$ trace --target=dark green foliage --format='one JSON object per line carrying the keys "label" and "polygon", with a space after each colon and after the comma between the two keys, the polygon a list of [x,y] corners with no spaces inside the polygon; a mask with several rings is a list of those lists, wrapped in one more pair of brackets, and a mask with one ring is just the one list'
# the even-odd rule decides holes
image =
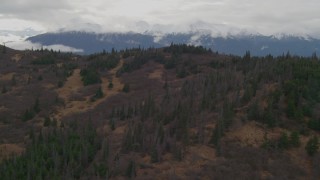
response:
{"label": "dark green foliage", "polygon": [[130,85],[127,83],[126,83],[123,88],[122,91],[126,93],[129,93],[130,91]]}
{"label": "dark green foliage", "polygon": [[225,67],[225,63],[221,61],[212,60],[209,65],[210,65],[211,68],[217,69],[224,68]]}
{"label": "dark green foliage", "polygon": [[166,91],[167,93],[168,91],[168,80],[166,75],[165,80],[165,82],[163,86],[163,87]]}
{"label": "dark green foliage", "polygon": [[177,69],[177,77],[179,78],[183,78],[187,76],[188,74],[188,73],[183,65],[182,67]]}
{"label": "dark green foliage", "polygon": [[108,139],[107,140],[106,139],[102,145],[102,158],[104,161],[108,161],[110,153],[110,145]]}
{"label": "dark green foliage", "polygon": [[320,131],[320,119],[310,119],[308,123],[308,127],[311,129],[315,130]]}
{"label": "dark green foliage", "polygon": [[114,54],[99,53],[101,54],[97,54],[91,55],[88,57],[89,62],[90,60],[89,66],[90,68],[103,70],[105,69],[109,70],[115,68],[118,64],[120,61],[120,57]]}
{"label": "dark green foliage", "polygon": [[104,163],[99,163],[101,164],[96,165],[98,164],[94,164],[94,169],[96,176],[103,178],[106,178],[108,175],[108,166]]}
{"label": "dark green foliage", "polygon": [[3,86],[1,92],[3,94],[7,93],[8,90],[7,90],[6,86]]}
{"label": "dark green foliage", "polygon": [[247,61],[251,59],[251,56],[250,51],[246,51],[245,55],[243,56],[243,60],[247,60]]}
{"label": "dark green foliage", "polygon": [[[89,164],[93,159],[95,154],[99,148],[99,144],[97,142],[97,136],[94,129],[90,126],[84,129],[77,129],[69,128],[64,131],[57,129],[52,129],[47,132],[40,132],[37,138],[32,138],[32,141],[27,148],[24,154],[18,157],[13,157],[2,162],[0,166],[0,175],[1,179],[36,179],[40,177],[40,179],[79,179],[84,173]],[[98,173],[102,175],[106,175],[104,165],[98,168]]]}
{"label": "dark green foliage", "polygon": [[39,113],[40,111],[40,109],[39,98],[36,98],[33,108],[33,110],[35,113]]}
{"label": "dark green foliage", "polygon": [[260,106],[261,117],[259,118],[263,120],[260,122],[262,122],[266,124],[271,128],[277,126],[279,122],[278,121],[278,104],[280,96],[280,95],[277,90],[268,95],[268,100],[267,98],[268,105],[267,107],[263,109]]}
{"label": "dark green foliage", "polygon": [[269,98],[269,106],[271,105],[273,109],[274,109],[278,108],[278,104],[280,100],[280,98],[282,94],[282,93],[281,91],[277,89],[278,90],[276,90],[273,92],[271,94]]}
{"label": "dark green foliage", "polygon": [[136,165],[134,161],[132,160],[131,160],[128,165],[126,173],[127,177],[132,178],[136,177]]}
{"label": "dark green foliage", "polygon": [[163,63],[163,61],[164,57],[163,57],[162,53],[158,53],[156,50],[152,49],[152,48],[146,51],[147,50],[142,50],[139,48],[140,49],[136,49],[126,50],[127,52],[125,57],[134,56],[133,59],[132,59],[125,61],[122,67],[117,73],[117,75],[121,75],[123,73],[129,73],[134,71],[140,69],[143,65],[152,60],[157,62],[159,63]]}
{"label": "dark green foliage", "polygon": [[60,128],[64,128],[65,126],[63,121],[61,121],[60,126]]}
{"label": "dark green foliage", "polygon": [[110,127],[112,131],[116,129],[116,126],[113,118],[111,118],[109,122]]}
{"label": "dark green foliage", "polygon": [[63,87],[64,83],[63,81],[59,80],[58,83],[58,88],[59,88]]}
{"label": "dark green foliage", "polygon": [[167,52],[175,54],[189,53],[194,54],[204,54],[211,53],[211,50],[209,49],[207,49],[202,46],[195,46],[183,44],[172,44],[168,47],[164,48],[164,52]]}
{"label": "dark green foliage", "polygon": [[134,143],[135,139],[135,132],[133,128],[133,127],[130,126],[125,135],[122,146],[122,150],[125,152],[129,152],[129,151],[133,150],[133,145],[135,142]]}
{"label": "dark green foliage", "polygon": [[35,134],[34,129],[31,129],[29,132],[29,137],[33,142],[35,139]]}
{"label": "dark green foliage", "polygon": [[103,91],[102,90],[101,86],[100,85],[95,94],[91,99],[91,101],[94,101],[103,97],[104,95]]}
{"label": "dark green foliage", "polygon": [[110,118],[109,121],[109,125],[112,131],[115,130],[115,117],[114,112],[113,110],[113,114]]}
{"label": "dark green foliage", "polygon": [[292,133],[291,131],[290,138],[290,145],[293,147],[299,147],[301,143],[300,140],[300,136],[298,132],[297,131],[293,131]]}
{"label": "dark green foliage", "polygon": [[262,144],[261,147],[262,148],[268,150],[272,149],[272,148],[276,147],[275,143],[269,140],[266,133],[264,135],[264,139]]}
{"label": "dark green foliage", "polygon": [[228,129],[231,125],[233,121],[233,119],[235,115],[233,109],[233,105],[231,103],[227,102],[225,102],[223,106],[222,115],[223,120],[222,122],[225,129]]}
{"label": "dark green foliage", "polygon": [[77,67],[77,64],[71,63],[64,63],[61,68],[60,66],[59,69],[56,70],[56,75],[61,79],[63,80],[61,81],[64,81],[73,74],[74,69],[78,68]]}
{"label": "dark green foliage", "polygon": [[[75,126],[61,122],[60,129],[52,130],[58,125],[57,120],[45,118],[43,124],[50,133],[42,131],[37,138],[36,131],[29,137],[35,145],[31,146],[34,154],[27,154],[32,150],[21,157],[33,159],[21,166],[15,166],[5,169],[7,174],[17,172],[22,172],[21,167],[27,167],[25,171],[30,173],[21,178],[37,179],[98,179],[119,178],[118,175],[126,175],[131,178],[136,177],[136,163],[139,156],[150,155],[152,163],[162,162],[162,156],[169,153],[175,160],[182,161],[188,151],[194,156],[194,147],[212,145],[217,154],[222,157],[211,162],[217,167],[221,162],[226,163],[220,170],[239,175],[234,177],[241,179],[252,167],[257,175],[255,179],[259,179],[261,172],[272,172],[272,167],[265,168],[264,164],[279,162],[273,159],[279,154],[286,156],[285,150],[301,146],[299,133],[306,135],[316,133],[310,129],[319,130],[320,126],[318,109],[320,100],[320,67],[318,62],[298,57],[288,56],[288,61],[284,57],[252,57],[248,51],[244,57],[216,56],[210,56],[209,52],[198,51],[207,55],[200,56],[182,53],[192,53],[197,49],[186,46],[173,46],[163,53],[162,49],[146,51],[139,49],[122,51],[123,57],[128,57],[118,73],[132,72],[144,66],[149,68],[138,73],[150,72],[161,63],[164,67],[165,82],[156,81],[151,88],[141,89],[144,82],[136,84],[127,78],[131,74],[123,76],[125,84],[122,92],[129,92],[110,99],[91,111],[69,116],[78,120],[88,115],[95,124],[104,127],[107,123],[112,131],[119,127],[116,132],[105,132],[100,127],[98,132],[113,138],[110,142],[105,142],[99,152],[100,140],[92,138],[92,134],[85,130],[74,130]],[[267,127],[271,128],[279,126],[289,132],[282,134],[278,139],[270,138],[266,135],[263,145],[266,150],[253,147],[242,146],[232,150],[227,148],[238,146],[228,146],[239,142],[231,138],[223,138],[224,135],[246,123],[246,119],[257,121],[254,125],[259,129]],[[100,82],[99,73],[107,76],[107,70],[116,67],[119,56],[113,51],[114,59],[109,59],[112,55],[106,52],[92,56],[87,61],[79,63],[82,77],[85,85]],[[191,170],[186,175],[192,179],[197,179],[192,173],[200,177],[214,177],[207,173],[213,169],[206,162],[201,169],[197,168],[196,172]],[[46,74],[44,81],[61,82],[61,86],[71,72],[60,66],[55,80],[48,78],[50,74]],[[96,85],[84,89],[80,94],[89,94],[95,86],[97,93],[91,94],[93,100],[103,97],[102,89]],[[318,143],[310,142],[306,149],[309,154],[315,154]],[[46,108],[47,104],[45,97],[41,96],[41,117],[48,112]],[[39,99],[27,110],[35,115],[39,108]],[[149,91],[155,94],[143,99],[140,95]],[[123,137],[118,137],[118,130],[127,127]],[[233,160],[240,158],[249,161],[242,164]],[[252,152],[259,151],[264,157],[256,157]],[[30,77],[36,77],[40,74],[30,71]],[[110,116],[106,115],[112,106],[118,106],[112,109]],[[21,179],[18,173],[10,179]],[[175,79],[175,71],[180,78],[189,77],[184,79]],[[31,82],[30,88],[40,83]],[[229,161],[236,162],[234,166],[229,166]],[[111,81],[108,88],[115,88]],[[269,178],[279,178],[275,175],[271,174]],[[241,154],[237,153],[239,149],[245,150]],[[241,172],[233,170],[240,166]],[[19,82],[23,80],[21,76],[17,76]],[[214,174],[224,173],[214,170]],[[299,132],[290,132],[300,128]],[[159,168],[155,164],[150,168]],[[150,81],[145,81],[148,86]],[[279,173],[284,172],[279,168]],[[249,158],[243,158],[246,154]],[[5,179],[10,175],[4,175]],[[132,161],[128,160],[131,156]]]}
{"label": "dark green foliage", "polygon": [[96,97],[98,99],[103,97],[104,96],[101,86],[100,86],[97,91],[95,95],[95,99]]}
{"label": "dark green foliage", "polygon": [[286,113],[288,118],[296,120],[300,123],[302,121],[304,116],[312,117],[312,109],[311,111],[312,106],[320,100],[319,92],[320,88],[320,79],[319,81],[320,73],[320,65],[318,61],[310,60],[306,60],[305,58],[301,58],[297,60],[292,60],[286,64],[282,64],[283,68],[285,66],[292,72],[291,76],[293,77],[284,82],[283,89],[284,94],[287,100],[287,106]]}
{"label": "dark green foliage", "polygon": [[46,127],[47,127],[51,125],[51,119],[49,117],[45,117],[43,126]]}
{"label": "dark green foliage", "polygon": [[312,106],[310,105],[306,105],[302,107],[302,110],[303,116],[312,117],[313,113],[312,110]]}
{"label": "dark green foliage", "polygon": [[82,77],[83,84],[86,86],[89,85],[93,84],[100,83],[102,82],[100,76],[101,75],[97,72],[98,71],[92,68],[86,68],[81,70],[80,74]]}
{"label": "dark green foliage", "polygon": [[143,123],[139,123],[134,125],[130,125],[129,128],[125,134],[122,144],[122,151],[125,153],[127,153],[131,151],[135,151],[138,152],[142,150],[145,146],[144,142],[146,137],[144,136],[145,130],[143,126]]}
{"label": "dark green foliage", "polygon": [[286,150],[291,148],[295,148],[299,147],[301,143],[299,133],[295,131],[294,131],[290,133],[290,135],[289,137],[287,132],[282,132],[280,138],[276,140],[269,140],[266,135],[265,137],[263,145],[262,143],[262,148],[270,150]]}
{"label": "dark green foliage", "polygon": [[55,64],[55,58],[53,56],[49,55],[48,56],[44,56],[40,58],[33,60],[32,63],[34,65],[46,65]]}
{"label": "dark green foliage", "polygon": [[158,151],[156,147],[154,147],[151,152],[151,163],[155,163],[159,162]]}
{"label": "dark green foliage", "polygon": [[39,80],[37,81],[42,81],[43,79],[43,78],[40,74],[37,79]]}
{"label": "dark green foliage", "polygon": [[173,55],[171,58],[164,61],[164,65],[165,69],[171,69],[175,68],[178,62],[179,60],[180,62],[180,58],[176,55]]}
{"label": "dark green foliage", "polygon": [[318,151],[319,147],[319,138],[316,136],[314,136],[310,138],[307,143],[305,148],[309,156],[312,156]]}
{"label": "dark green foliage", "polygon": [[31,80],[30,74],[27,81],[27,84],[30,84]]}
{"label": "dark green foliage", "polygon": [[301,126],[299,130],[299,134],[306,136],[309,136],[310,134],[310,130],[306,125],[302,125],[304,126]]}
{"label": "dark green foliage", "polygon": [[2,53],[5,54],[6,54],[6,49],[7,49],[5,45],[6,44],[3,44],[2,49]]}
{"label": "dark green foliage", "polygon": [[274,110],[269,106],[265,111],[263,115],[263,122],[268,125],[269,128],[272,128],[276,126],[277,124],[277,118]]}
{"label": "dark green foliage", "polygon": [[16,79],[16,75],[13,75],[11,81],[11,85],[14,86],[15,86],[17,82]]}
{"label": "dark green foliage", "polygon": [[118,75],[119,74],[123,73],[128,72],[128,73],[141,68],[142,66],[143,65],[148,62],[149,58],[149,56],[148,55],[140,54],[141,55],[136,55],[132,61],[128,61],[124,63],[122,68],[118,71]]}
{"label": "dark green foliage", "polygon": [[52,120],[50,125],[53,127],[57,127],[58,124],[57,119],[53,118],[53,120]]}
{"label": "dark green foliage", "polygon": [[296,108],[296,107],[293,100],[291,99],[289,99],[287,103],[287,108],[286,112],[288,117],[291,118],[293,118],[295,116]]}
{"label": "dark green foliage", "polygon": [[111,80],[108,85],[108,88],[111,89],[113,88],[113,84]]}
{"label": "dark green foliage", "polygon": [[160,125],[159,126],[158,130],[157,135],[158,133],[157,141],[158,143],[163,144],[164,142],[165,130],[163,125],[162,124]]}
{"label": "dark green foliage", "polygon": [[184,157],[184,151],[183,147],[179,145],[175,145],[173,148],[173,152],[172,152],[175,159],[175,160],[180,161],[182,161]]}
{"label": "dark green foliage", "polygon": [[22,117],[22,121],[24,121],[24,122],[32,119],[35,115],[34,111],[32,110],[27,109],[24,113]]}
{"label": "dark green foliage", "polygon": [[123,53],[122,56],[123,58],[127,58],[131,56],[130,52],[128,52],[130,51],[126,49]]}
{"label": "dark green foliage", "polygon": [[282,149],[288,149],[290,145],[289,137],[288,136],[286,132],[283,132],[280,137],[279,142],[279,148]]}
{"label": "dark green foliage", "polygon": [[225,103],[222,110],[222,116],[217,122],[214,129],[210,140],[209,143],[213,144],[215,147],[219,148],[220,144],[220,140],[223,136],[225,132],[230,126],[232,123],[234,116],[233,108],[231,104],[227,102],[225,102]]}
{"label": "dark green foliage", "polygon": [[221,122],[218,122],[215,127],[212,134],[210,141],[210,143],[214,145],[215,147],[219,146],[220,142],[220,140],[222,137],[224,132],[223,128],[221,124]]}
{"label": "dark green foliage", "polygon": [[257,101],[256,101],[250,105],[248,109],[247,115],[249,120],[253,120],[258,121],[261,117],[260,118],[260,113],[259,106]]}
{"label": "dark green foliage", "polygon": [[253,97],[255,93],[253,87],[251,85],[247,85],[246,90],[245,88],[244,94],[241,99],[242,104],[247,104],[251,99]]}
{"label": "dark green foliage", "polygon": [[8,117],[4,115],[5,116],[1,116],[0,118],[0,122],[5,124],[9,124],[10,122]]}
{"label": "dark green foliage", "polygon": [[68,70],[68,74],[69,76],[72,75],[73,70],[77,68],[79,66],[75,63],[64,63],[63,66],[64,69],[67,70]]}

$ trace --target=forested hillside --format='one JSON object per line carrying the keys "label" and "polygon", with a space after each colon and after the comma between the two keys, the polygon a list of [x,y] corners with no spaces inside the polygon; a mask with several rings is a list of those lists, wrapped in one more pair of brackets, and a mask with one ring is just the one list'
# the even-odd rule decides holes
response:
{"label": "forested hillside", "polygon": [[159,49],[154,48],[144,49],[139,48],[93,54],[88,56],[83,56],[46,50],[32,51],[17,51],[2,47],[0,52],[0,178],[7,179],[119,179],[127,178],[148,179],[320,179],[320,154],[319,150],[320,122],[320,62],[316,54],[309,57],[293,56],[289,53],[279,56],[253,57],[248,50],[244,56],[222,55],[200,46],[173,45]]}

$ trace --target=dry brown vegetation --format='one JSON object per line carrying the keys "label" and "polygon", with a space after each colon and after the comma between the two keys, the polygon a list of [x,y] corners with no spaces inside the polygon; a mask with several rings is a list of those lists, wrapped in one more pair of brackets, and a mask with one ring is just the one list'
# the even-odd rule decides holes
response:
{"label": "dry brown vegetation", "polygon": [[20,146],[22,145],[14,144],[1,144],[0,147],[0,160],[2,160],[8,158],[13,155],[20,155],[24,150],[25,149]]}
{"label": "dry brown vegetation", "polygon": [[[201,48],[194,48],[180,45],[168,48],[143,50],[136,49],[118,53],[119,57],[126,53],[128,57],[120,59],[117,65],[110,69],[95,68],[101,79],[100,83],[85,85],[82,79],[81,70],[103,57],[115,56],[116,52],[98,54],[91,57],[84,57],[47,51],[41,52],[28,52],[22,57],[22,52],[10,51],[5,55],[0,55],[0,88],[4,89],[0,96],[0,159],[6,159],[12,153],[18,156],[24,152],[33,139],[30,133],[40,134],[57,130],[58,133],[67,131],[78,125],[83,136],[81,141],[86,138],[85,128],[90,122],[97,132],[97,150],[91,159],[82,161],[85,166],[79,176],[74,174],[66,174],[74,179],[100,179],[104,178],[119,179],[133,178],[142,179],[314,179],[319,178],[319,151],[310,157],[305,149],[310,137],[319,136],[319,131],[310,126],[309,121],[320,118],[318,114],[319,102],[302,93],[307,87],[312,87],[313,79],[309,79],[302,89],[287,82],[295,82],[293,72],[294,63],[301,63],[292,56],[291,65],[283,64],[288,62],[281,57],[268,59],[260,58],[254,59],[250,56],[238,57],[214,54]],[[298,132],[300,142],[299,146],[290,145],[292,132]],[[293,110],[302,114],[291,113],[289,103],[294,99]],[[81,151],[81,158],[86,159],[90,153]],[[103,95],[93,99],[100,87]],[[41,58],[55,61],[37,62],[33,61]],[[124,90],[125,85],[129,85],[128,91]],[[299,98],[292,98],[293,94]],[[297,67],[310,67],[301,65]],[[286,132],[288,137],[283,137]]]}
{"label": "dry brown vegetation", "polygon": [[10,59],[16,62],[20,61],[22,59],[22,55],[20,54],[16,54]]}
{"label": "dry brown vegetation", "polygon": [[15,74],[14,72],[10,72],[12,73],[3,74],[0,76],[0,80],[3,81],[10,81]]}
{"label": "dry brown vegetation", "polygon": [[[104,93],[104,97],[103,98],[98,100],[98,102],[96,102],[96,105],[103,101],[105,101],[108,97],[113,96],[117,94],[122,91],[124,84],[122,83],[120,78],[116,76],[117,71],[121,68],[124,62],[123,58],[119,63],[116,68],[111,69],[108,73],[110,78],[103,77],[101,86]],[[108,86],[110,81],[113,83],[113,88],[110,89]]]}
{"label": "dry brown vegetation", "polygon": [[[108,72],[110,78],[106,77],[102,77],[102,81],[101,86],[104,96],[96,101],[92,102],[89,96],[79,98],[75,98],[81,95],[80,91],[85,88],[81,79],[80,73],[80,69],[75,69],[72,75],[68,77],[63,87],[56,90],[59,96],[59,97],[63,99],[65,103],[64,107],[60,107],[54,116],[56,118],[59,120],[63,117],[76,113],[85,112],[90,109],[94,109],[97,105],[104,101],[108,98],[117,94],[123,89],[123,84],[120,80],[120,78],[116,77],[116,72],[122,67],[123,61],[122,59],[118,66]],[[111,89],[107,86],[109,86],[110,79],[113,84],[113,88]]]}
{"label": "dry brown vegetation", "polygon": [[163,80],[162,78],[163,76],[164,69],[163,65],[160,65],[160,64],[156,66],[156,70],[155,70],[149,74],[149,77],[150,79]]}

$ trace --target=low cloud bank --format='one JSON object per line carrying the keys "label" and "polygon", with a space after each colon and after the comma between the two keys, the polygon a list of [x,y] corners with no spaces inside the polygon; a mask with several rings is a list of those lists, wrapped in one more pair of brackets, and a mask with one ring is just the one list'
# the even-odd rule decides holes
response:
{"label": "low cloud bank", "polygon": [[83,49],[79,49],[63,45],[59,44],[52,45],[46,46],[44,46],[39,43],[33,43],[29,41],[17,41],[15,42],[7,42],[6,45],[7,46],[13,49],[20,50],[29,50],[33,49],[34,50],[41,49],[45,49],[64,52],[81,53],[85,52],[84,51]]}

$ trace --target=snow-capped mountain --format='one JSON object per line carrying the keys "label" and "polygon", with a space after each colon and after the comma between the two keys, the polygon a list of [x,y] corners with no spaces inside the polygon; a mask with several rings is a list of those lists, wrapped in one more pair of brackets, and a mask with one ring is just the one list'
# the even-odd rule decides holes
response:
{"label": "snow-capped mountain", "polygon": [[297,36],[280,34],[271,36],[266,36],[259,34],[252,34],[245,32],[239,33],[235,35],[230,34],[222,36],[218,35],[214,36],[208,31],[201,30],[197,29],[197,31],[186,33],[159,33],[147,32],[142,34],[130,32],[128,33],[97,33],[79,32],[75,31],[69,32],[47,33],[34,36],[27,39],[29,41],[47,46],[58,44],[78,49],[82,49],[85,54],[100,52],[104,50],[110,51],[113,47],[117,50],[136,47],[146,48],[153,47],[162,47],[170,45],[172,43],[180,44],[181,43],[199,45],[209,48],[220,53],[242,55],[249,50],[251,54],[261,56],[269,54],[278,55],[289,52],[294,55],[309,56],[315,52],[317,53],[320,49],[320,40],[306,36]]}

